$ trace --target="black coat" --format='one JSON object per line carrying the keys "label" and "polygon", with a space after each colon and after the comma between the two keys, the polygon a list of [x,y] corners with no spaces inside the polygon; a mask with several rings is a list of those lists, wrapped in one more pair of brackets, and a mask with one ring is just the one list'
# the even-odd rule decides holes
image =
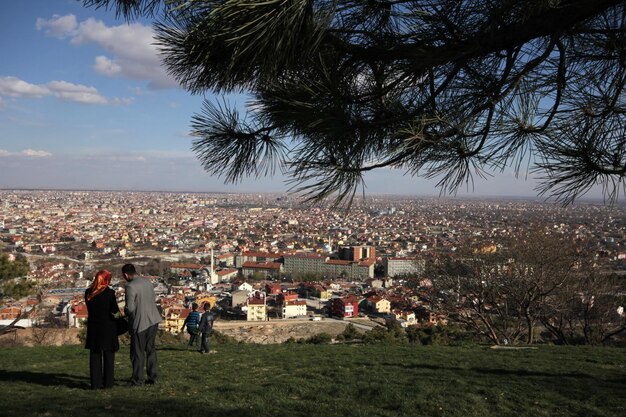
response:
{"label": "black coat", "polygon": [[[87,325],[87,331],[85,348],[95,350],[100,350],[115,351],[119,350],[119,345],[117,333],[116,323],[113,315],[119,312],[119,308],[115,297],[115,293],[112,289],[108,288],[92,299],[86,302],[88,312]],[[87,296],[87,291],[85,297]]]}

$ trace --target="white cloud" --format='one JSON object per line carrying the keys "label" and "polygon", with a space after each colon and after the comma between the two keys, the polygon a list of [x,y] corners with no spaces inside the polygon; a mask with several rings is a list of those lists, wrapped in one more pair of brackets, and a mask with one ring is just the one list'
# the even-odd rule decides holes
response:
{"label": "white cloud", "polygon": [[71,35],[77,30],[77,21],[75,15],[69,14],[71,15],[60,16],[55,14],[52,18],[47,20],[42,18],[37,18],[35,26],[37,30],[44,30],[46,35],[62,39]]}
{"label": "white cloud", "polygon": [[[130,152],[124,153],[110,152],[106,150],[94,148],[83,148],[73,155],[78,159],[85,160],[105,160],[126,162],[163,161],[174,161],[186,160],[195,164],[196,159],[195,154],[191,151],[178,151],[156,150],[146,150],[139,152]],[[114,134],[117,132],[110,132]]]}
{"label": "white cloud", "polygon": [[140,87],[132,87],[128,89],[137,96],[141,96],[147,94],[147,92]]}
{"label": "white cloud", "polygon": [[55,15],[50,19],[38,18],[35,25],[38,30],[44,30],[46,35],[56,37],[60,39],[69,38],[74,45],[89,44],[95,44],[107,52],[109,56],[100,55],[95,58],[93,69],[99,74],[109,77],[121,77],[135,80],[148,81],[148,86],[153,89],[177,87],[178,85],[161,64],[158,50],[154,44],[154,34],[150,26],[143,25],[139,23],[125,24],[117,26],[107,26],[103,21],[90,18],[81,22],[77,22],[76,16],[70,14],[63,16]]}
{"label": "white cloud", "polygon": [[21,152],[21,155],[25,155],[24,156],[37,158],[48,157],[52,156],[52,153],[46,151],[40,150],[26,149]]}
{"label": "white cloud", "polygon": [[15,77],[8,76],[6,77],[0,77],[0,95],[15,97],[19,97],[40,98],[47,95],[51,95],[49,89],[45,86],[41,85],[31,84]]}
{"label": "white cloud", "polygon": [[107,99],[99,94],[96,88],[79,84],[75,84],[65,81],[50,81],[47,85],[54,95],[61,99],[86,104],[107,104]]}
{"label": "white cloud", "polygon": [[0,97],[0,110],[4,109],[6,105],[2,97]]}
{"label": "white cloud", "polygon": [[147,151],[143,153],[151,158],[162,159],[169,159],[173,160],[184,159],[188,159],[194,161],[196,160],[195,154],[191,151],[158,151],[155,150],[151,151]]}
{"label": "white cloud", "polygon": [[114,105],[131,105],[134,100],[134,98],[130,97],[121,98],[117,97],[114,98],[109,102]]}
{"label": "white cloud", "polygon": [[0,77],[0,109],[4,106],[4,102],[1,96],[32,98],[41,98],[45,96],[53,96],[59,99],[84,104],[99,104],[128,105],[132,103],[133,98],[114,98],[110,100],[100,94],[95,87],[58,80],[51,81],[46,84],[32,84],[12,76]]}
{"label": "white cloud", "polygon": [[95,58],[95,63],[93,67],[96,72],[100,74],[112,77],[114,76],[118,76],[122,74],[122,69],[121,65],[115,63],[108,58],[104,56],[99,56]]}
{"label": "white cloud", "polygon": [[27,149],[17,152],[11,152],[4,150],[0,149],[0,157],[17,157],[40,158],[44,158],[52,156],[52,153],[46,151],[40,150]]}
{"label": "white cloud", "polygon": [[108,26],[103,22],[90,17],[79,24],[77,29],[71,38],[71,42],[78,45],[91,43],[97,45],[108,52],[110,56],[101,55],[96,57],[93,68],[97,73],[110,77],[122,77],[130,79],[148,81],[149,87],[155,89],[162,88],[177,87],[178,85],[172,77],[168,75],[160,60],[158,50],[154,44],[154,34],[150,27],[137,23],[114,26]]}
{"label": "white cloud", "polygon": [[112,155],[114,156],[110,156],[106,159],[109,159],[110,161],[131,162],[145,162],[146,160],[145,156],[139,155]]}

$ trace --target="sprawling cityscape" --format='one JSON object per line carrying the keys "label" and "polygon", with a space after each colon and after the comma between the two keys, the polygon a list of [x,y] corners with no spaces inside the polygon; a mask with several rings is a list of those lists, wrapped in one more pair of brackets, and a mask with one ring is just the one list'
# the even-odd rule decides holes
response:
{"label": "sprawling cityscape", "polygon": [[[194,302],[218,306],[221,319],[215,327],[246,341],[268,343],[309,336],[331,322],[337,334],[351,321],[363,331],[390,322],[406,327],[444,326],[456,317],[459,310],[451,311],[433,295],[434,270],[428,266],[440,259],[461,259],[470,247],[483,253],[500,251],[499,242],[534,229],[583,241],[597,271],[618,276],[626,267],[626,209],[622,206],[609,207],[600,202],[581,202],[568,208],[536,200],[416,198],[404,196],[373,196],[342,209],[300,204],[293,195],[259,194],[0,190],[0,250],[12,260],[25,256],[31,269],[21,280],[29,282],[34,291],[21,298],[8,298],[0,310],[2,324],[8,324],[23,315],[29,317],[18,322],[23,327],[47,326],[81,328],[87,313],[83,294],[98,269],[110,269],[121,306],[124,299],[124,283],[119,270],[124,263],[136,263],[143,275],[151,277],[162,317],[161,329],[177,335]],[[260,339],[255,332],[259,325],[280,327],[286,322],[296,326],[268,337],[268,329]]]}
{"label": "sprawling cityscape", "polygon": [[0,205],[0,415],[6,417],[45,416],[371,417],[626,417],[626,101],[626,0],[349,0],[32,0],[2,2],[0,19]]}

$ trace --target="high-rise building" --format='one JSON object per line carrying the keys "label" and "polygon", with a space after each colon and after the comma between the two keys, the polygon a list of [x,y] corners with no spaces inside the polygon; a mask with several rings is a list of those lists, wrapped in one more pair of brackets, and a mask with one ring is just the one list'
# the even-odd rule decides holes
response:
{"label": "high-rise building", "polygon": [[376,261],[376,252],[374,247],[370,246],[354,246],[352,247],[344,247],[339,249],[338,254],[340,259],[344,260],[355,261],[369,260]]}

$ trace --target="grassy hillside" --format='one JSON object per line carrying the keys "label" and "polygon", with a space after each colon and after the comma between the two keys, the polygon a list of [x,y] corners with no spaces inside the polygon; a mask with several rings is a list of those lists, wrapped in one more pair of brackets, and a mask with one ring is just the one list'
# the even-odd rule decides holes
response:
{"label": "grassy hillside", "polygon": [[433,416],[626,416],[626,350],[610,348],[562,347],[544,347],[534,350],[497,350],[480,347],[465,348],[368,345],[220,345],[215,355],[201,355],[178,346],[160,346],[158,353],[161,380],[159,385],[134,388],[126,387],[130,374],[128,347],[123,347],[116,357],[117,384],[111,391],[89,391],[87,351],[76,346],[56,347],[10,348],[0,350],[0,414],[4,416],[109,416],[126,415],[173,416]]}

